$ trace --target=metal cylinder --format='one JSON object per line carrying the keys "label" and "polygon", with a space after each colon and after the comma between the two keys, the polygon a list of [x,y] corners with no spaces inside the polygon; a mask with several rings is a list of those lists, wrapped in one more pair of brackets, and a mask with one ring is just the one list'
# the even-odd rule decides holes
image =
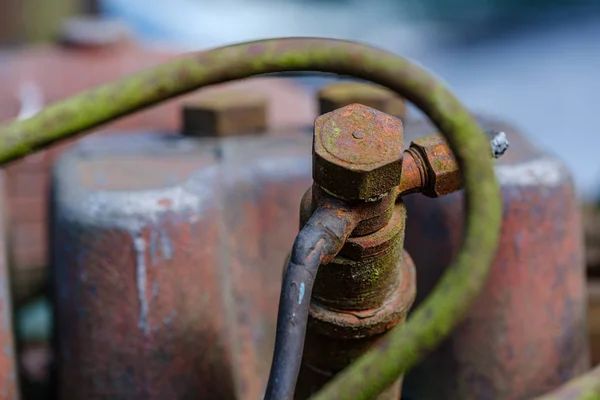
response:
{"label": "metal cylinder", "polygon": [[[400,202],[395,205],[389,224],[378,231],[368,235],[350,238],[334,260],[320,268],[315,280],[301,368],[294,398],[300,400],[307,399],[377,342],[388,330],[405,320],[415,296],[415,266],[409,254],[402,250],[403,246],[406,213],[404,205]],[[402,379],[401,378],[376,398],[380,400],[396,400],[400,397]],[[302,203],[301,224],[305,223],[310,215],[311,204],[306,200],[312,196],[309,190]]]}
{"label": "metal cylinder", "polygon": [[[585,371],[588,367],[588,347],[586,331],[586,295],[582,232],[579,209],[569,173],[559,160],[537,148],[512,127],[489,118],[479,118],[483,128],[504,131],[511,143],[510,151],[498,161],[496,169],[502,188],[504,212],[500,247],[496,255],[486,287],[462,323],[444,343],[405,376],[404,395],[406,399],[495,399],[527,399],[543,394]],[[404,197],[408,212],[406,246],[418,266],[416,307],[429,293],[459,248],[464,216],[462,191],[441,198],[429,199],[419,195]],[[409,140],[435,133],[427,123],[406,125],[405,133]]]}
{"label": "metal cylinder", "polygon": [[248,136],[241,138],[199,139],[182,136],[137,133],[85,139],[58,162],[53,173],[52,220],[53,279],[57,311],[58,381],[60,399],[122,398],[127,399],[260,399],[267,379],[274,338],[279,284],[264,284],[278,280],[282,260],[292,243],[298,225],[297,210],[302,193],[310,181],[310,139],[303,134],[291,139]]}

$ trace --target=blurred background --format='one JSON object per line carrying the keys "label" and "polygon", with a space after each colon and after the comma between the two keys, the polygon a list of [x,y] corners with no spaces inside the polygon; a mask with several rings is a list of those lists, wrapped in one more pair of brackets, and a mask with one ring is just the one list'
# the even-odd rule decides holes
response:
{"label": "blurred background", "polygon": [[[0,5],[0,120],[30,114],[48,102],[161,61],[163,56],[148,56],[148,62],[120,61],[118,74],[104,74],[96,58],[88,66],[80,57],[62,53],[57,47],[59,41],[75,44],[109,42],[121,34],[124,27],[136,45],[135,54],[167,54],[202,49],[255,39],[286,36],[320,36],[361,41],[412,58],[445,80],[459,98],[473,110],[507,119],[525,132],[533,141],[559,156],[572,171],[577,192],[583,204],[594,204],[600,191],[599,130],[596,115],[600,90],[600,2],[589,0],[373,0],[168,0],[1,0]],[[22,229],[9,232],[14,243],[22,242],[29,246],[26,256],[13,256],[14,265],[25,265],[13,275],[13,292],[17,292],[16,321],[22,354],[20,367],[32,387],[43,390],[25,396],[42,399],[50,356],[46,348],[50,323],[49,307],[44,297],[39,297],[45,281],[44,248],[41,244],[39,256],[32,256],[31,243],[44,235],[41,225],[23,217]],[[13,203],[28,207],[28,218],[38,206],[43,214],[43,204],[27,196],[33,196],[25,186],[38,182],[32,168],[39,158],[8,173],[9,184],[16,186]],[[88,76],[75,86],[56,61],[49,62],[53,67],[40,72],[33,67],[61,57],[71,57],[69,62],[85,67]],[[594,255],[596,215],[592,209],[586,216],[589,253]],[[97,26],[74,23],[71,17],[100,16],[120,23]],[[330,78],[294,78],[305,90],[313,92]],[[63,92],[61,85],[74,86]]]}
{"label": "blurred background", "polygon": [[[83,13],[100,13],[126,22],[140,41],[148,45],[187,50],[208,48],[247,40],[281,36],[322,36],[362,41],[413,58],[446,80],[463,102],[473,109],[505,116],[563,159],[575,173],[576,186],[581,196],[589,198],[596,194],[600,177],[600,163],[595,163],[597,150],[594,144],[596,125],[594,110],[596,95],[600,90],[600,81],[594,77],[600,67],[600,47],[597,40],[600,34],[600,4],[592,0],[395,0],[374,0],[369,2],[354,0],[218,0],[101,0],[93,1],[71,0],[3,0],[0,15],[0,44],[9,45],[55,40],[64,18]],[[315,80],[306,80],[308,86]]]}

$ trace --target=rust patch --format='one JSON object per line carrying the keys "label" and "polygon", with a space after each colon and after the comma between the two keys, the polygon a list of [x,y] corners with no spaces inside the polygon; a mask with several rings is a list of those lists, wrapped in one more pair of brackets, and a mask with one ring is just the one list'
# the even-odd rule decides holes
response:
{"label": "rust patch", "polygon": [[317,184],[336,196],[348,200],[372,201],[379,199],[400,183],[403,143],[403,133],[402,122],[398,119],[374,109],[358,104],[354,104],[318,117],[315,123],[313,155],[313,178]]}
{"label": "rust patch", "polygon": [[[298,400],[307,399],[321,388],[338,373],[353,362],[362,354],[377,344],[385,332],[405,320],[408,310],[411,306],[416,292],[415,270],[414,263],[405,251],[403,257],[399,262],[396,270],[399,275],[393,293],[382,306],[367,310],[343,311],[324,307],[313,301],[311,305],[310,316],[303,356],[303,361],[294,398]],[[391,387],[378,396],[376,400],[396,400],[400,397],[402,376]]]}
{"label": "rust patch", "polygon": [[[362,236],[371,234],[385,227],[392,216],[396,197],[396,191],[394,187],[388,195],[379,200],[368,202],[356,201],[347,203],[358,222],[352,233],[352,236]],[[321,203],[329,194],[318,185],[313,185],[305,195],[301,204],[301,228],[310,217],[315,210],[317,205]]]}
{"label": "rust patch", "polygon": [[[425,167],[425,171],[420,171],[419,182],[424,177],[425,179],[421,187],[420,192],[430,197],[438,197],[455,192],[461,188],[461,180],[459,167],[451,150],[443,136],[439,135],[432,135],[427,137],[413,141],[410,146],[410,149],[415,151],[412,153],[416,166],[420,165]],[[413,172],[410,177],[417,178],[415,173]]]}
{"label": "rust patch", "polygon": [[336,309],[329,306],[324,306],[317,298],[316,302],[311,303],[311,319],[309,325],[323,335],[344,339],[359,338],[378,335],[390,329],[405,319],[415,297],[416,291],[416,282],[415,267],[411,257],[404,250],[401,257],[396,257],[396,264],[394,270],[396,277],[388,280],[393,290],[384,297],[384,302],[375,307],[364,309]]}
{"label": "rust patch", "polygon": [[170,207],[172,204],[172,200],[167,198],[162,199],[158,200],[158,204],[164,207]]}

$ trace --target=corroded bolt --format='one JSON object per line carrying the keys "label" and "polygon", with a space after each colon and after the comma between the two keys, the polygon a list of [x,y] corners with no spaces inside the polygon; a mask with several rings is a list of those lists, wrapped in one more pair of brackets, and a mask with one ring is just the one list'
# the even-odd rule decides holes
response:
{"label": "corroded bolt", "polygon": [[[432,135],[411,142],[410,147],[404,152],[401,181],[398,190],[399,195],[403,195],[416,192],[420,192],[429,197],[438,197],[452,193],[462,188],[459,166],[451,150],[444,137],[440,135]],[[490,157],[499,158],[509,148],[509,143],[504,132],[486,131],[485,134],[490,141]]]}
{"label": "corroded bolt", "polygon": [[413,141],[410,146],[409,151],[424,170],[423,177],[423,184],[421,190],[422,193],[430,197],[439,197],[453,192],[457,190],[461,187],[461,181],[460,170],[453,154],[444,137],[440,135],[433,135]]}
{"label": "corroded bolt", "polygon": [[400,119],[360,104],[352,104],[320,116],[315,120],[313,152],[313,178],[316,183],[332,195],[347,200],[373,201],[381,198],[400,183],[403,148],[403,127]]}
{"label": "corroded bolt", "polygon": [[127,25],[118,20],[99,17],[82,16],[67,19],[62,25],[59,39],[62,44],[69,47],[94,49],[112,47],[127,43],[131,38],[131,33]]}
{"label": "corroded bolt", "polygon": [[244,91],[226,91],[199,98],[183,105],[183,133],[192,136],[206,136],[221,137],[252,133],[264,132],[267,128],[267,102],[264,97]]}
{"label": "corroded bolt", "polygon": [[372,84],[356,82],[338,82],[323,87],[319,92],[319,113],[324,114],[330,112],[348,105],[358,103],[378,110],[398,118],[404,118],[406,114],[406,102],[394,92],[386,88]]}

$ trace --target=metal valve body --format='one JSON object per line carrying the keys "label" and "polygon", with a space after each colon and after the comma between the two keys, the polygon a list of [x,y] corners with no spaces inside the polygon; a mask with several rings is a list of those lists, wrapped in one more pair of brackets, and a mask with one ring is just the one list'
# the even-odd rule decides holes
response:
{"label": "metal valve body", "polygon": [[[335,188],[327,178],[340,172],[322,159],[321,149],[311,157],[311,140],[303,131],[221,138],[195,138],[149,133],[86,139],[59,162],[53,172],[52,218],[54,281],[58,318],[60,394],[64,399],[96,399],[108,396],[135,399],[171,398],[258,399],[264,391],[272,349],[282,264],[299,228],[322,197],[334,195],[364,205],[365,218],[339,257],[320,271],[315,285],[305,358],[321,364],[302,369],[297,396],[312,392],[328,379],[323,376],[347,364],[385,330],[402,321],[412,302],[412,264],[402,249],[403,241],[416,263],[417,301],[430,289],[460,239],[459,216],[443,211],[459,207],[460,194],[452,195],[451,200],[425,199],[417,193],[406,198],[406,209],[391,193],[409,193],[419,187],[432,198],[449,192],[440,173],[434,181],[422,174],[430,143],[416,143],[405,152],[401,166],[408,182],[390,174],[382,164],[337,177],[344,185]],[[522,394],[540,394],[580,373],[585,366],[585,334],[581,314],[586,300],[573,294],[582,282],[577,268],[568,269],[567,262],[548,263],[548,257],[538,256],[541,244],[504,247],[495,264],[489,289],[464,325],[452,335],[453,351],[443,350],[426,359],[422,368],[405,378],[405,399],[426,390],[433,379],[440,382],[437,394],[445,398],[459,398],[469,391],[493,398],[522,398]],[[404,118],[404,102],[385,91],[362,85],[343,83],[322,89],[319,101],[322,115],[355,103],[381,109],[394,117]],[[530,323],[544,306],[554,310],[545,321],[553,322],[561,344],[533,347],[511,335],[510,350],[499,338],[482,347],[487,334],[500,320],[506,327]],[[514,280],[542,269],[552,277],[568,276],[569,316],[560,296],[535,298],[530,307],[503,308],[505,298],[519,299],[532,292],[529,285],[513,285]],[[380,331],[368,326],[359,334],[347,324],[345,333],[335,327],[330,316],[366,314],[394,297],[404,308]],[[545,215],[552,210],[537,199],[549,193],[543,182],[531,181],[532,199],[524,204],[517,196],[504,196],[505,210],[519,210],[505,215],[505,225],[521,231],[530,226],[522,215]],[[553,360],[503,386],[490,378],[500,365],[524,372],[525,360],[509,358],[507,351],[530,355],[528,359]],[[568,188],[561,192],[567,209],[546,226],[553,229],[576,229],[576,211]],[[412,140],[434,133],[413,120],[403,119],[404,136]],[[575,266],[581,253],[579,247],[567,241],[554,244]],[[480,393],[469,383],[456,384],[457,374],[468,383],[474,369],[485,383]],[[311,165],[326,172],[307,193],[312,180]],[[370,184],[373,171],[390,179],[381,187]],[[364,143],[366,129],[358,129],[348,140]],[[514,138],[519,134],[509,129],[507,134],[517,151],[525,142]],[[526,154],[521,159],[506,159],[503,164],[514,167],[534,156]],[[399,396],[398,384],[386,394],[390,399]],[[502,241],[514,240],[514,231],[505,231]],[[495,123],[482,119],[482,128],[496,128]],[[378,279],[370,280],[366,271],[382,273]],[[495,365],[481,362],[486,356],[499,360]],[[351,106],[347,112],[365,111],[363,107]],[[566,348],[580,349],[567,358]],[[404,233],[404,217],[408,214],[406,239]],[[487,319],[480,316],[487,310],[494,310]],[[336,144],[325,152],[341,150]],[[437,256],[431,248],[445,250]],[[566,177],[559,184],[570,186]],[[397,153],[405,146],[400,140]]]}
{"label": "metal valve body", "polygon": [[[415,296],[415,270],[411,258],[403,249],[406,212],[402,202],[396,203],[402,170],[403,128],[400,119],[363,105],[353,104],[322,115],[315,122],[313,149],[313,186],[306,194],[301,205],[301,227],[305,224],[323,197],[330,196],[340,198],[348,204],[360,220],[351,235],[334,260],[320,267],[313,292],[302,366],[296,390],[296,399],[303,400],[315,393],[336,374],[349,365],[363,352],[372,346],[380,336],[405,319]],[[399,399],[401,386],[400,380],[377,399]]]}

